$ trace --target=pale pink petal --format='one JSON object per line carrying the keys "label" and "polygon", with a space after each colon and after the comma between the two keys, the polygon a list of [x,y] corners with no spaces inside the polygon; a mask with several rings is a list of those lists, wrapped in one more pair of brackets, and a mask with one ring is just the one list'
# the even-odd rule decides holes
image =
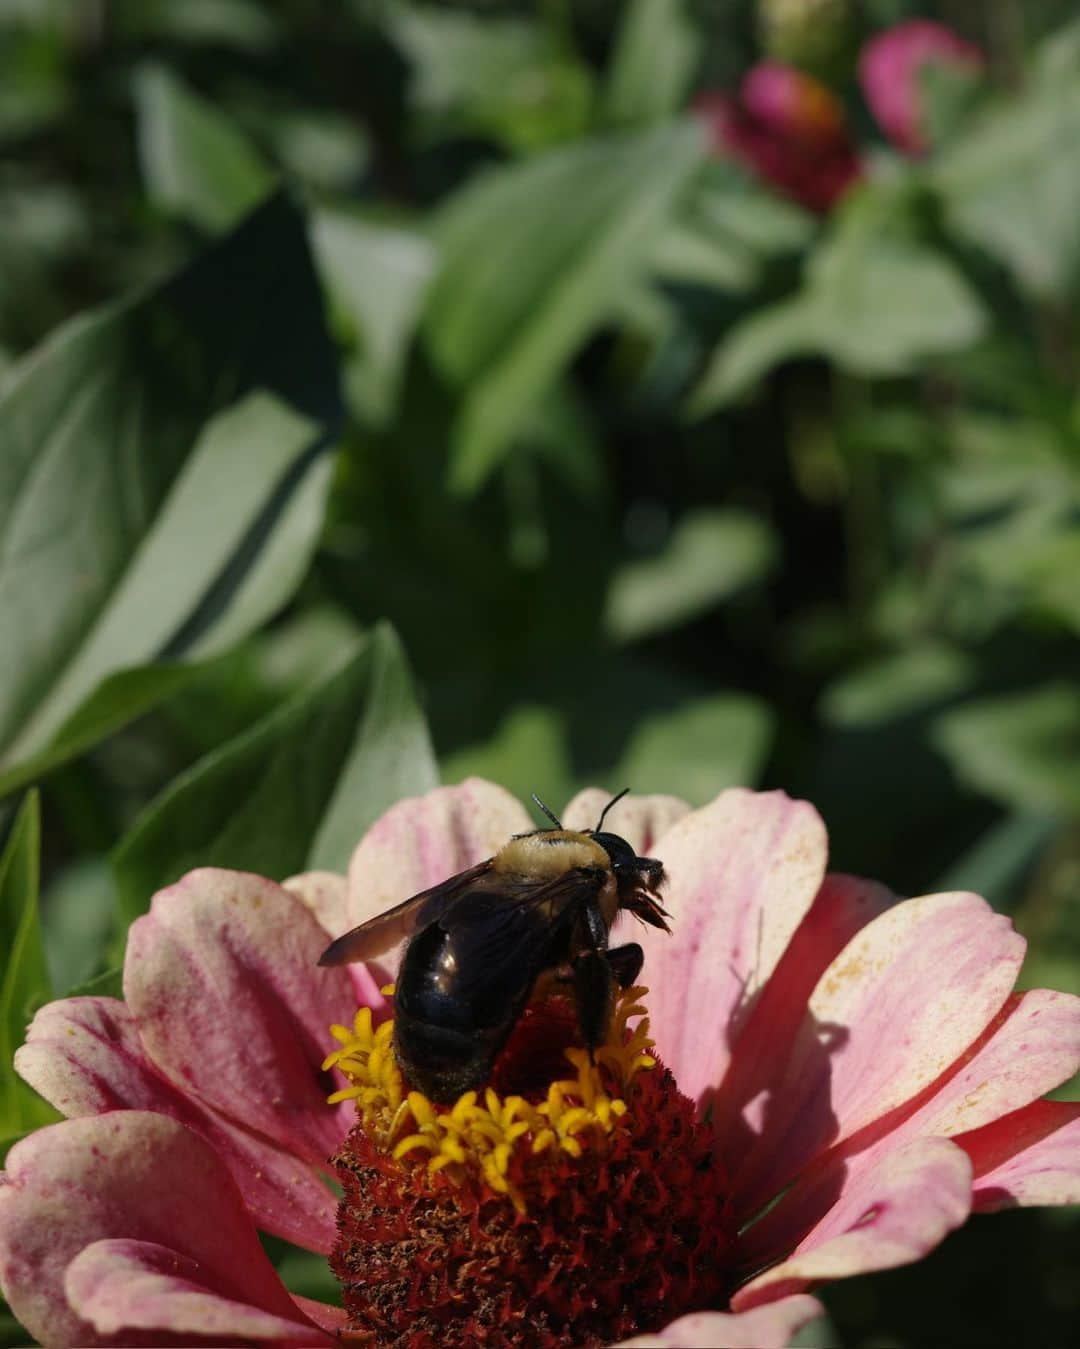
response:
{"label": "pale pink petal", "polygon": [[971,1204],[971,1162],[953,1141],[922,1137],[890,1152],[874,1168],[866,1168],[845,1181],[830,1210],[787,1258],[744,1286],[732,1300],[732,1306],[742,1311],[780,1295],[796,1293],[814,1283],[897,1266],[920,1259],[969,1216]]}
{"label": "pale pink petal", "polygon": [[70,1120],[38,1130],[12,1147],[0,1189],[0,1287],[18,1319],[42,1344],[88,1346],[108,1342],[68,1305],[63,1282],[73,1258],[91,1244],[115,1237],[165,1246],[197,1264],[223,1295],[299,1325],[297,1335],[310,1336],[311,1330],[267,1259],[237,1189],[222,1161],[198,1135],[164,1115],[138,1111],[115,1111],[105,1115]]}
{"label": "pale pink petal", "polygon": [[[631,845],[639,856],[649,856],[661,836],[673,825],[690,812],[689,804],[677,797],[668,795],[639,795],[629,794],[612,807],[604,820],[604,831],[619,835]],[[560,818],[565,828],[573,830],[594,830],[602,812],[615,794],[599,787],[588,787],[577,793],[565,807]]]}
{"label": "pale pink petal", "polygon": [[732,1047],[753,1004],[813,900],[823,878],[826,854],[825,830],[814,808],[778,792],[763,794],[732,788],[702,809],[691,812],[667,831],[654,850],[669,874],[663,902],[672,915],[672,935],[648,928],[640,936],[646,957],[642,980],[650,989],[649,1005],[659,1054],[675,1074],[681,1090],[693,1099],[720,1081],[729,1063]]}
{"label": "pale pink petal", "polygon": [[[283,888],[296,895],[315,917],[327,935],[327,941],[340,935],[354,925],[349,916],[348,883],[345,876],[325,871],[312,871],[293,876],[283,882]],[[351,964],[346,967],[351,978],[357,1005],[372,1007],[380,1020],[386,1009],[386,1001],[379,990],[387,983],[388,975],[373,965]]]}
{"label": "pale pink petal", "polygon": [[946,1073],[913,1099],[854,1135],[804,1172],[771,1210],[743,1236],[748,1255],[763,1263],[792,1248],[832,1204],[839,1187],[857,1170],[875,1166],[883,1155],[917,1136],[954,1136],[990,1123],[1031,1103],[1072,1076],[1080,1066],[1080,999],[1067,994],[1038,990],[1012,996],[984,1034]]}
{"label": "pale pink petal", "polygon": [[156,1071],[146,1055],[129,1010],[119,1000],[107,998],[71,998],[49,1004],[38,1011],[14,1060],[17,1071],[42,1096],[68,1117],[94,1115],[117,1109],[151,1110],[175,1118],[200,1134],[225,1161],[257,1226],[311,1250],[326,1254],[334,1243],[336,1200],[309,1165],[184,1094]]}
{"label": "pale pink petal", "polygon": [[968,1155],[974,1167],[974,1209],[980,1212],[990,1212],[1009,1207],[1072,1204],[1080,1203],[1080,1102],[1037,1101],[972,1133],[963,1134],[955,1139]]}
{"label": "pale pink petal", "polygon": [[296,896],[314,916],[329,938],[340,935],[348,921],[348,887],[346,877],[337,873],[326,871],[310,871],[291,876],[282,882],[283,888]]}
{"label": "pale pink petal", "polygon": [[925,897],[892,906],[861,930],[820,978],[766,1109],[762,1134],[734,1178],[734,1200],[740,1212],[753,1213],[817,1155],[911,1099],[939,1077],[977,1040],[1005,1002],[1023,958],[1024,942],[1005,917],[995,914],[983,900],[973,894],[951,893]]}
{"label": "pale pink petal", "polygon": [[[346,930],[494,855],[514,835],[537,827],[519,801],[502,788],[479,778],[470,778],[458,785],[438,788],[422,796],[405,799],[394,805],[372,826],[354,851],[348,870],[349,913]],[[395,960],[387,959],[386,968],[393,969]]]}
{"label": "pale pink petal", "polygon": [[330,1085],[319,1067],[332,1043],[327,1032],[331,1023],[347,1023],[356,1010],[350,977],[341,968],[320,969],[316,963],[326,944],[324,931],[295,896],[259,876],[214,869],[196,870],[154,897],[148,914],[136,920],[129,931],[123,990],[150,1059],[182,1090],[316,1166],[323,1166],[352,1123],[351,1106],[327,1107],[325,1097]]}
{"label": "pale pink petal", "polygon": [[765,1115],[787,1061],[780,1048],[793,1041],[806,1012],[809,997],[824,971],[860,929],[898,901],[895,895],[875,882],[837,874],[828,875],[749,1014],[722,1084],[706,1097],[706,1108],[717,1137],[717,1156],[729,1174],[735,1174],[755,1137],[763,1131]]}
{"label": "pale pink petal", "polygon": [[95,1242],[77,1254],[65,1272],[64,1290],[71,1308],[107,1340],[132,1330],[182,1338],[185,1345],[214,1345],[270,1343],[293,1345],[326,1345],[334,1341],[315,1326],[301,1326],[296,1319],[282,1317],[221,1293],[216,1271],[206,1271],[200,1263],[174,1250],[154,1243],[115,1238]]}
{"label": "pale pink petal", "polygon": [[657,1334],[640,1336],[622,1342],[615,1349],[783,1349],[801,1328],[824,1315],[824,1308],[816,1299],[805,1294],[798,1294],[740,1313],[700,1312],[682,1317]]}

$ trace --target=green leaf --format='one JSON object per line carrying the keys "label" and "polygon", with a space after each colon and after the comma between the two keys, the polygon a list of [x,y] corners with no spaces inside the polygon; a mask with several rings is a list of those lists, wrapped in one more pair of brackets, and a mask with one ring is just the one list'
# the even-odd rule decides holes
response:
{"label": "green leaf", "polygon": [[616,641],[637,640],[685,623],[764,576],[776,560],[776,542],[767,524],[748,512],[736,509],[702,509],[688,513],[674,528],[662,552],[653,558],[624,564],[613,577],[605,608],[604,629]]}
{"label": "green leaf", "polygon": [[947,223],[960,236],[980,246],[1011,269],[1019,283],[1037,299],[1055,301],[1076,281],[1080,268],[1080,88],[1075,68],[1070,79],[1061,79],[1052,64],[1020,94],[994,103],[962,136],[956,138],[934,162],[931,175],[943,199]]}
{"label": "green leaf", "polygon": [[119,911],[125,924],[146,909],[151,895],[195,866],[214,865],[258,872],[278,879],[310,867],[344,870],[352,848],[364,831],[394,800],[429,789],[438,781],[424,723],[415,703],[404,655],[392,630],[382,625],[344,656],[339,666],[318,685],[291,700],[246,732],[200,760],[145,810],[113,855]]}
{"label": "green leaf", "polygon": [[84,996],[112,997],[122,999],[123,995],[123,967],[114,967],[69,989],[65,996],[69,997]]}
{"label": "green leaf", "polygon": [[312,221],[312,245],[332,302],[346,319],[349,336],[355,341],[356,351],[348,378],[348,390],[362,415],[379,425],[387,420],[394,410],[407,356],[436,260],[431,242],[414,230],[375,224],[343,211],[321,210]]}
{"label": "green leaf", "polygon": [[148,65],[136,73],[134,89],[140,166],[151,201],[215,235],[231,228],[273,190],[275,176],[247,137],[215,105],[199,95],[166,68]]}
{"label": "green leaf", "polygon": [[984,699],[964,705],[937,718],[934,736],[962,782],[1004,803],[1025,810],[1058,812],[1074,816],[1080,813],[1080,690],[1073,684],[1056,683],[1014,695]]}
{"label": "green leaf", "polygon": [[111,732],[184,682],[185,674],[169,667],[219,650],[255,629],[287,598],[305,569],[319,531],[331,465],[324,451],[339,414],[335,370],[300,218],[287,201],[278,197],[178,277],[140,297],[70,323],[12,373],[0,398],[0,523],[6,542],[0,565],[0,641],[8,657],[0,697],[0,786],[7,791]]}
{"label": "green leaf", "polygon": [[522,153],[581,136],[587,124],[593,96],[591,73],[564,42],[555,39],[550,26],[522,17],[494,14],[475,15],[444,7],[406,4],[391,7],[387,17],[390,33],[408,57],[412,70],[410,101],[426,118],[425,131],[443,137],[459,134],[489,136]]}
{"label": "green leaf", "polygon": [[645,716],[635,727],[621,757],[609,775],[610,783],[630,783],[636,791],[679,795],[695,804],[705,804],[726,786],[755,784],[764,763],[772,737],[772,718],[765,704],[757,699],[737,693],[721,693],[683,702],[678,708]]}
{"label": "green leaf", "polygon": [[831,724],[848,728],[869,727],[919,711],[964,691],[974,680],[974,666],[970,659],[957,649],[933,643],[925,643],[880,658],[857,668],[830,684],[822,698],[822,715]]}
{"label": "green leaf", "polygon": [[115,902],[111,871],[106,860],[100,857],[84,857],[61,871],[47,888],[42,898],[42,925],[52,987],[70,992],[75,986],[82,986],[101,971],[112,930]]}
{"label": "green leaf", "polygon": [[510,446],[518,428],[588,336],[611,317],[624,290],[645,267],[683,189],[703,159],[703,133],[697,125],[681,124],[645,133],[585,142],[492,172],[457,195],[436,227],[443,263],[428,305],[426,331],[434,355],[448,379],[465,387],[465,404],[454,442],[451,483],[459,491],[475,491]]}
{"label": "green leaf", "polygon": [[701,53],[701,34],[688,15],[685,0],[631,0],[625,7],[610,71],[603,97],[603,116],[612,125],[649,124],[673,115],[682,108]]}
{"label": "green leaf", "polygon": [[865,188],[863,200],[849,206],[808,264],[805,285],[794,296],[774,306],[753,311],[721,341],[691,399],[690,414],[700,416],[740,395],[778,363],[801,355],[824,355],[844,369],[860,375],[895,375],[911,372],[932,356],[969,347],[983,334],[987,319],[980,301],[958,270],[948,260],[914,238],[906,237],[887,216],[888,196],[878,199]]}
{"label": "green leaf", "polygon": [[998,821],[982,834],[971,847],[950,865],[933,887],[936,891],[971,890],[983,896],[999,911],[1010,912],[1016,905],[1019,887],[1060,829],[1060,820],[1041,814],[1017,812]]}
{"label": "green leaf", "polygon": [[40,841],[40,808],[37,793],[30,793],[19,810],[0,861],[0,945],[5,953],[5,966],[0,985],[0,1134],[11,1134],[56,1117],[15,1075],[11,1063],[16,1048],[22,1043],[26,1027],[35,1010],[52,996],[43,943],[38,918],[38,896]]}
{"label": "green leaf", "polygon": [[457,750],[441,758],[442,777],[447,782],[457,782],[474,775],[485,777],[502,785],[520,800],[527,802],[534,791],[557,810],[576,792],[578,784],[571,761],[569,733],[565,716],[556,708],[530,703],[521,703],[509,711],[485,741]]}

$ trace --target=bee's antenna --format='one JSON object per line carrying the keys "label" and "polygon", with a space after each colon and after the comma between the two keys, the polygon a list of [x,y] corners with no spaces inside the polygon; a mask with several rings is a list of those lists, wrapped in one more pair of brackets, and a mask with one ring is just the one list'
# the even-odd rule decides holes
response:
{"label": "bee's antenna", "polygon": [[561,822],[540,798],[536,793],[531,793],[532,799],[536,805],[541,811],[553,824],[556,828],[561,830],[563,827]]}
{"label": "bee's antenna", "polygon": [[601,831],[605,817],[614,806],[624,797],[629,793],[631,787],[626,787],[611,799],[604,808],[600,816],[598,823],[593,832],[597,833]]}

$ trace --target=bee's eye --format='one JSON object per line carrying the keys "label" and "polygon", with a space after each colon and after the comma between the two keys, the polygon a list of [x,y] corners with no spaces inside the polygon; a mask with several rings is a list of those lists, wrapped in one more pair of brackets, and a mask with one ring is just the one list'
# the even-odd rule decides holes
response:
{"label": "bee's eye", "polygon": [[613,867],[618,870],[636,867],[637,859],[635,852],[628,842],[619,836],[609,833],[594,833],[593,838],[607,853]]}

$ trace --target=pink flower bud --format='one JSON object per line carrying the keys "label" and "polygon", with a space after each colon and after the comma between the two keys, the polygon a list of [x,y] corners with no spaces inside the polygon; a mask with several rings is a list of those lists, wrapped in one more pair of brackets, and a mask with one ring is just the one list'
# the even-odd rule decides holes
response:
{"label": "pink flower bud", "polygon": [[803,72],[774,61],[753,66],[744,79],[737,98],[709,92],[698,99],[695,106],[710,127],[718,153],[729,153],[785,193],[815,211],[826,212],[863,171],[851,141],[842,104],[826,86]]}
{"label": "pink flower bud", "polygon": [[912,155],[924,153],[930,146],[920,75],[927,66],[934,66],[978,72],[985,64],[982,50],[943,25],[929,20],[917,19],[894,26],[876,35],[864,45],[859,62],[859,78],[864,95],[873,114],[885,133],[898,148]]}

